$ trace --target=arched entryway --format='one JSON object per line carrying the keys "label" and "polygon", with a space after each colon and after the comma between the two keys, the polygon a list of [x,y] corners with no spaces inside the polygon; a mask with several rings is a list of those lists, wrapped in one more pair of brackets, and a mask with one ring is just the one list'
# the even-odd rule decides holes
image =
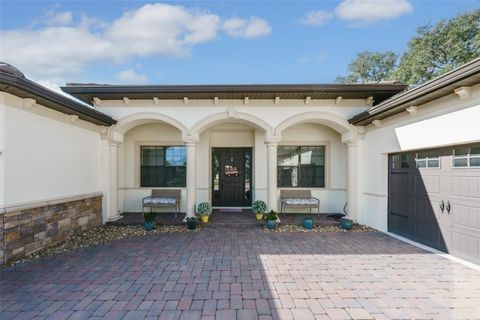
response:
{"label": "arched entryway", "polygon": [[[305,112],[286,119],[277,126],[274,131],[279,140],[279,158],[285,158],[285,166],[279,165],[277,170],[285,170],[278,172],[280,184],[277,188],[284,189],[302,187],[309,190],[319,198],[323,212],[340,212],[345,202],[348,202],[348,213],[351,218],[355,219],[357,211],[357,180],[358,170],[357,141],[361,134],[358,128],[348,123],[345,119],[327,112]],[[295,166],[288,166],[294,161]]]}
{"label": "arched entryway", "polygon": [[[152,188],[177,188],[182,190],[182,198],[187,197],[186,186],[186,169],[181,159],[186,158],[185,141],[188,132],[185,126],[176,120],[158,113],[141,113],[125,117],[119,120],[116,125],[110,128],[108,134],[108,159],[103,164],[108,167],[108,178],[105,179],[104,184],[108,184],[108,193],[106,197],[108,220],[120,219],[119,212],[141,212],[141,199],[149,194]],[[182,201],[182,207],[184,210],[186,201]]]}

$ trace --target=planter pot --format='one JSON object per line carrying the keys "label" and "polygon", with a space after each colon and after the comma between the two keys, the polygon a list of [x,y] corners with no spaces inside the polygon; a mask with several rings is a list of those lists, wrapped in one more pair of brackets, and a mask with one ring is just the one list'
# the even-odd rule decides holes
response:
{"label": "planter pot", "polygon": [[203,216],[200,216],[202,222],[204,223],[208,223],[209,219],[209,216],[207,215]]}
{"label": "planter pot", "polygon": [[342,219],[341,222],[341,227],[346,230],[348,230],[352,229],[353,225],[353,221],[349,219]]}
{"label": "planter pot", "polygon": [[314,222],[312,218],[304,218],[304,220],[303,224],[304,228],[309,230],[313,229],[314,225]]}
{"label": "planter pot", "polygon": [[263,213],[256,213],[256,220],[259,221],[263,220]]}
{"label": "planter pot", "polygon": [[144,227],[146,231],[150,231],[155,229],[156,226],[155,221],[145,221],[144,223]]}
{"label": "planter pot", "polygon": [[196,229],[197,225],[197,221],[187,221],[187,228],[191,230]]}
{"label": "planter pot", "polygon": [[266,223],[267,228],[270,229],[274,229],[276,226],[276,220],[267,220]]}

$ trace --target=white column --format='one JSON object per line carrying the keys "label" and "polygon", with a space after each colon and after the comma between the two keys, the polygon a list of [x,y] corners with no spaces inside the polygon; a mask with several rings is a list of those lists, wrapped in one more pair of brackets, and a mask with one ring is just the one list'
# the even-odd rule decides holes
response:
{"label": "white column", "polygon": [[357,142],[351,140],[346,142],[347,152],[347,208],[348,218],[355,220],[357,219],[357,209],[358,211],[357,202],[357,165],[358,161]]}
{"label": "white column", "polygon": [[110,140],[109,145],[109,169],[108,206],[108,221],[113,221],[117,220],[121,218],[118,211],[118,187],[119,189],[118,176],[119,172],[118,163],[119,162],[118,157],[119,143]]}
{"label": "white column", "polygon": [[187,161],[186,184],[187,191],[186,200],[186,217],[191,217],[195,215],[196,201],[196,154],[197,142],[188,141],[190,142],[186,142]]}
{"label": "white column", "polygon": [[277,201],[278,203],[277,194],[277,150],[278,142],[266,142],[267,150],[267,199],[268,211],[272,210],[277,211]]}

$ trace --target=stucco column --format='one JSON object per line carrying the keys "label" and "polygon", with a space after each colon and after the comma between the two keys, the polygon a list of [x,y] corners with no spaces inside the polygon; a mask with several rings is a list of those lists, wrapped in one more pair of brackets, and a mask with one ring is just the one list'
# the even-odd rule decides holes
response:
{"label": "stucco column", "polygon": [[351,140],[345,143],[347,148],[347,209],[348,217],[353,220],[357,220],[357,209],[358,211],[357,202],[357,170],[358,156],[357,141]]}
{"label": "stucco column", "polygon": [[277,196],[277,151],[278,141],[266,141],[267,151],[267,199],[268,211],[272,210],[277,211],[277,201],[278,203]]}
{"label": "stucco column", "polygon": [[109,182],[108,193],[109,191],[108,200],[108,221],[114,221],[119,219],[122,217],[119,215],[118,204],[118,191],[119,185],[118,181],[119,169],[118,163],[119,161],[118,157],[119,151],[119,143],[114,141],[109,141]]}
{"label": "stucco column", "polygon": [[191,217],[195,216],[196,200],[196,157],[197,141],[187,141],[185,145],[186,145],[187,162],[186,185],[187,192],[186,199],[186,217]]}

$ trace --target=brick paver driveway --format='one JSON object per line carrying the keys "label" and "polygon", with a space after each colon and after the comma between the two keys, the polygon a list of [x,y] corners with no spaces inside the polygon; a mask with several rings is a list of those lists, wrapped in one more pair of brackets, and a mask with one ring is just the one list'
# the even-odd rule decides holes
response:
{"label": "brick paver driveway", "polygon": [[178,234],[161,234],[119,241],[20,265],[15,269],[1,269],[1,296],[0,315],[1,319],[32,318],[79,319],[93,317],[113,319],[140,319],[144,318],[179,319],[303,319],[480,319],[480,273],[438,256],[421,250],[380,233],[264,233],[260,230],[248,230],[240,228],[207,228],[198,233]]}

